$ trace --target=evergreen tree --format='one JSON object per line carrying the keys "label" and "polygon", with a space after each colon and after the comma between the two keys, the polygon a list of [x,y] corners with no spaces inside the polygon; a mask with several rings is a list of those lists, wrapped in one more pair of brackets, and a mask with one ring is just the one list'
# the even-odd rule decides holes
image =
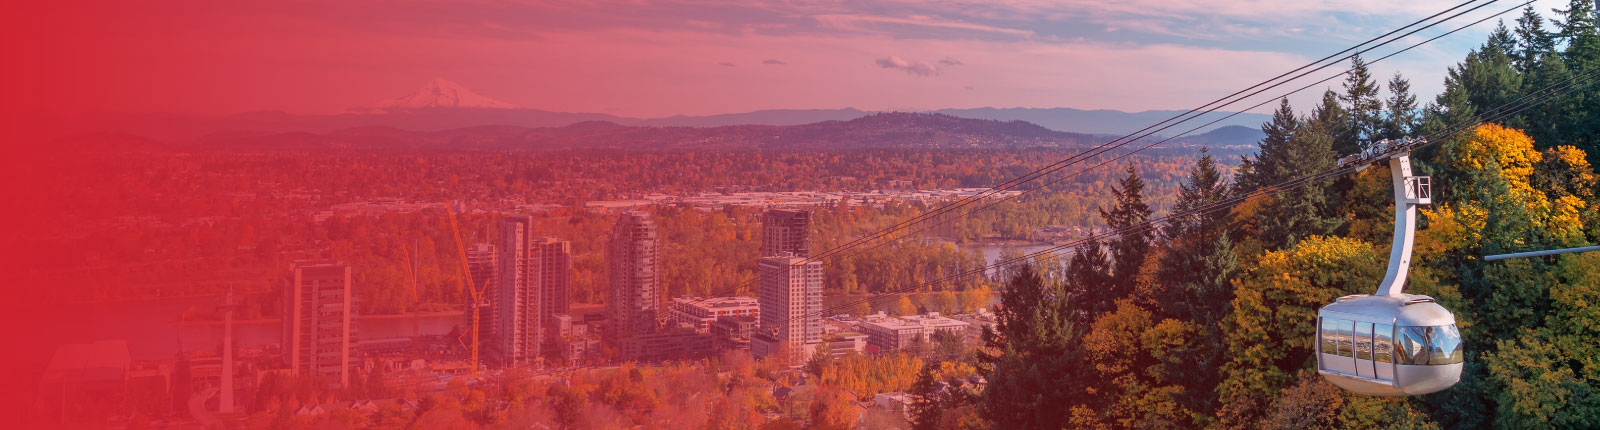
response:
{"label": "evergreen tree", "polygon": [[[1571,0],[1567,9],[1554,11],[1563,18],[1555,20],[1558,38],[1565,46],[1561,56],[1568,70],[1575,75],[1600,70],[1600,31],[1595,14],[1595,5],[1588,0]],[[1550,145],[1559,144],[1572,145],[1587,152],[1590,163],[1600,164],[1600,115],[1595,114],[1600,111],[1600,85],[1590,84],[1568,96],[1565,102],[1572,107],[1554,120],[1562,122],[1559,141],[1545,143]]]}
{"label": "evergreen tree", "polygon": [[1506,26],[1502,19],[1491,33],[1489,39],[1486,43],[1486,47],[1511,57],[1517,52],[1518,40]]}
{"label": "evergreen tree", "polygon": [[1163,254],[1158,276],[1172,295],[1161,312],[1167,318],[1192,323],[1201,328],[1198,335],[1199,343],[1190,357],[1192,365],[1173,370],[1174,384],[1184,387],[1185,393],[1179,400],[1188,409],[1209,415],[1216,405],[1215,387],[1219,379],[1219,366],[1223,347],[1218,325],[1231,308],[1232,294],[1230,280],[1237,267],[1237,262],[1229,232],[1230,214],[1219,204],[1229,195],[1228,186],[1210,155],[1202,150],[1202,156],[1190,173],[1187,183],[1181,185],[1174,209],[1175,214],[1194,213],[1171,217],[1164,229],[1169,245],[1169,251]]}
{"label": "evergreen tree", "polygon": [[1379,139],[1397,139],[1411,135],[1419,128],[1416,98],[1410,91],[1410,83],[1397,71],[1389,82],[1388,87],[1390,96],[1385,102],[1386,113]]}
{"label": "evergreen tree", "polygon": [[1495,35],[1491,35],[1491,39],[1478,49],[1468,55],[1467,60],[1451,69],[1447,75],[1446,84],[1447,90],[1452,86],[1459,86],[1465,90],[1468,101],[1479,115],[1488,114],[1490,110],[1500,106],[1518,97],[1523,86],[1521,78],[1511,64],[1510,54],[1505,49],[1505,42],[1497,41]]}
{"label": "evergreen tree", "polygon": [[995,329],[986,331],[985,338],[989,353],[983,354],[979,371],[985,374],[988,384],[979,403],[978,411],[997,428],[1024,430],[1055,429],[1070,425],[1071,409],[1088,398],[1085,388],[1090,367],[1082,365],[1083,355],[1076,330],[1070,320],[1071,298],[1059,285],[1049,285],[1032,265],[1023,265],[1010,281],[997,308]]}
{"label": "evergreen tree", "polygon": [[[1354,135],[1350,126],[1348,111],[1340,103],[1340,96],[1329,88],[1324,93],[1320,104],[1312,109],[1310,116],[1310,121],[1317,123],[1320,129],[1327,133],[1334,139],[1336,151],[1340,156],[1348,155],[1356,150]],[[1348,142],[1348,148],[1340,148],[1340,142]],[[1345,150],[1352,151],[1346,154]]]}
{"label": "evergreen tree", "polygon": [[1259,151],[1253,160],[1247,157],[1243,159],[1234,184],[1236,194],[1252,192],[1264,186],[1275,184],[1292,178],[1288,177],[1289,173],[1283,169],[1294,161],[1288,157],[1288,147],[1295,131],[1301,126],[1286,98],[1280,100],[1280,105],[1274,113],[1272,120],[1262,125],[1261,129],[1265,135],[1258,144]]}
{"label": "evergreen tree", "polygon": [[828,348],[817,348],[812,357],[807,361],[806,368],[810,373],[819,377],[824,373],[824,370],[833,364],[834,358]]}
{"label": "evergreen tree", "polygon": [[1086,328],[1099,316],[1114,309],[1116,299],[1121,298],[1112,292],[1111,262],[1107,260],[1102,246],[1098,239],[1091,237],[1085,244],[1076,249],[1068,262],[1066,283],[1070,292],[1080,305],[1074,310],[1072,322]]}
{"label": "evergreen tree", "polygon": [[937,363],[928,363],[923,366],[916,381],[907,392],[909,398],[906,406],[914,430],[937,430],[944,408],[940,398]]}
{"label": "evergreen tree", "polygon": [[1132,231],[1137,226],[1144,224],[1153,212],[1143,199],[1144,183],[1134,166],[1130,164],[1127,169],[1128,175],[1111,188],[1115,202],[1110,212],[1102,209],[1099,212],[1107,227],[1114,231],[1121,231],[1115,240],[1109,244],[1109,250],[1113,261],[1112,272],[1114,279],[1114,296],[1120,298],[1131,294],[1135,280],[1148,252],[1155,233],[1152,229],[1142,228]]}
{"label": "evergreen tree", "polygon": [[[1342,219],[1334,215],[1333,190],[1333,178],[1324,178],[1309,181],[1298,187],[1279,192],[1265,209],[1259,222],[1260,236],[1266,250],[1287,249],[1307,237],[1331,235],[1341,224]],[[1286,148],[1287,160],[1293,160],[1282,168],[1288,172],[1289,179],[1303,178],[1336,167],[1337,163],[1329,136],[1317,128],[1316,123],[1307,123],[1301,130],[1296,132]]]}
{"label": "evergreen tree", "polygon": [[1588,0],[1570,0],[1567,9],[1554,9],[1554,12],[1563,18],[1555,20],[1555,25],[1558,29],[1556,37],[1570,49],[1576,44],[1581,43],[1582,39],[1595,36],[1597,27],[1597,20],[1593,3]]}
{"label": "evergreen tree", "polygon": [[1335,148],[1340,156],[1356,153],[1366,148],[1381,131],[1382,123],[1381,111],[1383,106],[1378,97],[1379,85],[1373,81],[1371,74],[1365,62],[1358,56],[1352,56],[1351,67],[1344,84],[1345,93],[1339,97],[1346,107],[1348,125],[1343,135],[1336,135]]}
{"label": "evergreen tree", "polygon": [[1515,32],[1516,40],[1516,45],[1513,56],[1515,68],[1521,73],[1526,73],[1537,67],[1540,57],[1555,49],[1555,36],[1544,28],[1544,18],[1534,11],[1532,6],[1525,7],[1521,16],[1517,19]]}
{"label": "evergreen tree", "polygon": [[[1538,105],[1528,107],[1515,118],[1506,122],[1508,125],[1522,129],[1540,145],[1547,146],[1570,140],[1566,138],[1582,120],[1576,117],[1571,113],[1579,110],[1573,97],[1550,98]],[[1524,81],[1530,90],[1543,88],[1553,85],[1557,85],[1571,78],[1572,74],[1559,54],[1552,50],[1541,54],[1535,68],[1524,73]]]}

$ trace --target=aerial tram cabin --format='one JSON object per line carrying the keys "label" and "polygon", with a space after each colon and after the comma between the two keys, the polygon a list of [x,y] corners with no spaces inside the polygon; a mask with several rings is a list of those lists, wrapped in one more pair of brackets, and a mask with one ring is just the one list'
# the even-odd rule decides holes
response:
{"label": "aerial tram cabin", "polygon": [[1421,141],[1404,140],[1392,146],[1387,141],[1379,143],[1370,153],[1340,162],[1372,162],[1387,156],[1392,174],[1395,193],[1395,232],[1386,274],[1374,295],[1349,295],[1320,309],[1318,313],[1316,352],[1319,373],[1330,382],[1355,393],[1376,396],[1405,396],[1432,393],[1446,389],[1459,382],[1463,364],[1462,338],[1452,313],[1427,296],[1402,293],[1411,259],[1418,205],[1432,204],[1430,177],[1413,176],[1408,151]]}

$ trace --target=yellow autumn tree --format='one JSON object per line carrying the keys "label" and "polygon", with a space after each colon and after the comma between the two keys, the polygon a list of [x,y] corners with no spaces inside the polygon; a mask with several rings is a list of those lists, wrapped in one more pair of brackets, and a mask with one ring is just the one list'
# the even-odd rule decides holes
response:
{"label": "yellow autumn tree", "polygon": [[[1535,187],[1535,172],[1552,170],[1545,161],[1546,155],[1556,157],[1561,171],[1540,175],[1546,177],[1570,177],[1577,181],[1592,180],[1592,170],[1588,169],[1581,150],[1570,147],[1559,147],[1542,153],[1534,149],[1534,141],[1521,131],[1494,124],[1478,126],[1468,137],[1447,144],[1438,162],[1463,173],[1459,177],[1467,183],[1451,184],[1457,191],[1453,202],[1442,202],[1431,208],[1422,208],[1422,214],[1428,221],[1428,229],[1419,233],[1417,244],[1419,257],[1425,259],[1451,250],[1471,248],[1483,243],[1491,206],[1521,208],[1526,220],[1517,220],[1541,231],[1556,243],[1571,246],[1583,243],[1588,202],[1577,196],[1564,193],[1552,196]],[[1489,182],[1503,183],[1504,191],[1491,191],[1500,186]],[[1541,178],[1540,182],[1552,181]]]}
{"label": "yellow autumn tree", "polygon": [[1222,324],[1228,345],[1227,360],[1222,369],[1224,379],[1217,391],[1226,404],[1219,416],[1225,427],[1251,427],[1262,418],[1276,393],[1293,382],[1293,372],[1311,362],[1317,309],[1344,295],[1356,293],[1370,294],[1383,274],[1383,259],[1371,244],[1348,238],[1314,236],[1287,250],[1266,252],[1256,265],[1234,281],[1234,310]]}

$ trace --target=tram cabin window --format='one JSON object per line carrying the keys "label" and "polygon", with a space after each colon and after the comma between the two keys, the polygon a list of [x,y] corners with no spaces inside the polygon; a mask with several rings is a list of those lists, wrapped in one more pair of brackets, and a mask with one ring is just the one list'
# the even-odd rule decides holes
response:
{"label": "tram cabin window", "polygon": [[1399,327],[1396,341],[1399,345],[1395,363],[1405,365],[1446,365],[1464,362],[1464,355],[1460,333],[1454,324],[1442,326],[1425,326]]}
{"label": "tram cabin window", "polygon": [[1374,337],[1375,341],[1374,345],[1375,361],[1383,363],[1393,363],[1393,346],[1394,326],[1385,324],[1375,324]]}

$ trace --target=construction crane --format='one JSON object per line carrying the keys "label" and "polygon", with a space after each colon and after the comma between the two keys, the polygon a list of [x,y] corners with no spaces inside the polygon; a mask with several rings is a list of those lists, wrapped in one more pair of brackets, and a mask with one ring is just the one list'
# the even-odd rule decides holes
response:
{"label": "construction crane", "polygon": [[465,247],[459,231],[459,225],[453,208],[447,208],[447,213],[458,253],[461,271],[460,286],[468,293],[471,319],[469,328],[471,341],[468,347],[470,354],[470,360],[473,376],[477,375],[480,368],[479,350],[480,342],[480,313],[485,301],[485,290],[488,283],[488,278],[480,285],[473,285]]}

